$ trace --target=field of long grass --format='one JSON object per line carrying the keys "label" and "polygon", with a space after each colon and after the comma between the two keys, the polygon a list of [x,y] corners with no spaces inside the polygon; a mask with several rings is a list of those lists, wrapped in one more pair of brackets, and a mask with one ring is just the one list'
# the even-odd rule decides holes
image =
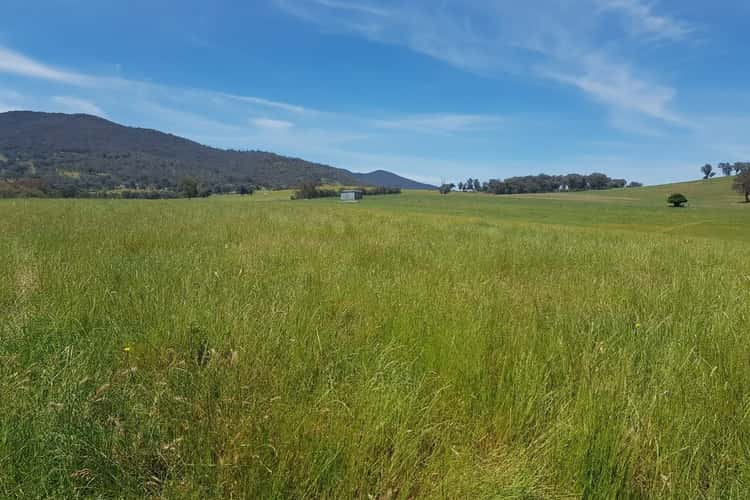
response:
{"label": "field of long grass", "polygon": [[476,194],[416,193],[368,198],[361,204],[341,204],[335,200],[293,201],[274,195],[177,200],[0,200],[0,497],[331,498],[515,498],[614,497],[748,498],[750,487],[750,211],[722,180],[678,187],[692,200],[688,209],[669,209],[663,187],[565,195],[504,197]]}

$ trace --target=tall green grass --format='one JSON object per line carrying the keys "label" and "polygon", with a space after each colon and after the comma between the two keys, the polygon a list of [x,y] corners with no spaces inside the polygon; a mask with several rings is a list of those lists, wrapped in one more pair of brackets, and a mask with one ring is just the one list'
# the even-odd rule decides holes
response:
{"label": "tall green grass", "polygon": [[663,230],[689,222],[712,221],[719,209],[674,210],[636,204],[407,193],[344,206],[330,200],[262,203],[238,197],[197,200],[20,200],[0,202],[0,497],[12,497],[331,498],[374,498],[747,497],[750,490],[750,336],[750,272],[746,240],[732,229],[750,229],[746,211],[733,208],[730,226],[712,226],[710,237]]}

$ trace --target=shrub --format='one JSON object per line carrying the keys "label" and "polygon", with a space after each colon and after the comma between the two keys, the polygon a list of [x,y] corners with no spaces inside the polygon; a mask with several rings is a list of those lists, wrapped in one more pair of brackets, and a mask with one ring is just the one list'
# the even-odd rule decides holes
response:
{"label": "shrub", "polygon": [[79,191],[77,186],[73,184],[68,184],[63,187],[60,191],[61,197],[66,198],[74,198],[79,197]]}
{"label": "shrub", "polygon": [[453,190],[455,186],[452,182],[448,184],[442,184],[439,188],[439,192],[444,195],[449,193]]}
{"label": "shrub", "polygon": [[183,193],[184,197],[191,198],[198,196],[198,185],[196,181],[192,178],[186,177],[181,180],[178,185],[178,190]]}
{"label": "shrub", "polygon": [[401,188],[393,187],[377,186],[375,187],[362,189],[363,194],[367,196],[380,195],[397,194],[401,194],[402,191]]}
{"label": "shrub", "polygon": [[669,196],[667,200],[668,203],[672,204],[673,207],[682,207],[683,204],[688,202],[687,198],[682,194],[678,193],[674,193]]}
{"label": "shrub", "polygon": [[338,191],[318,188],[314,183],[306,183],[301,186],[291,197],[292,200],[305,199],[311,199],[329,197],[335,197],[339,195]]}

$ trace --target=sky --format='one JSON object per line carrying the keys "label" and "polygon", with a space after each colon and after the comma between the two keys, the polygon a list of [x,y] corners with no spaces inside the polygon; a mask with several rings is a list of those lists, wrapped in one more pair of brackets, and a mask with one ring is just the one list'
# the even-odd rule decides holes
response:
{"label": "sky", "polygon": [[750,161],[750,3],[746,0],[425,0],[269,0],[265,1],[69,0],[2,0],[0,23],[0,112],[17,109],[93,114],[127,125],[159,129],[215,147],[272,151],[362,172],[383,169],[430,183],[522,175],[603,172],[611,176],[653,184],[698,178],[703,163]]}

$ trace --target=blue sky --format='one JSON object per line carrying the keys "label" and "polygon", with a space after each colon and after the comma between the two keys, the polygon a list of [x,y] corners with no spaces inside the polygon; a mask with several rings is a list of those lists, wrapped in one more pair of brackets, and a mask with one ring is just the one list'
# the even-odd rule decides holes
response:
{"label": "blue sky", "polygon": [[128,125],[156,128],[219,147],[269,150],[362,172],[382,168],[428,182],[455,181],[469,176],[484,179],[530,174],[602,171],[612,176],[655,183],[697,178],[703,162],[750,161],[750,71],[747,30],[750,19],[750,2],[737,0],[710,2],[695,0],[412,0],[408,1],[324,0],[213,1],[3,0],[0,28],[0,111],[19,109],[92,113]]}

